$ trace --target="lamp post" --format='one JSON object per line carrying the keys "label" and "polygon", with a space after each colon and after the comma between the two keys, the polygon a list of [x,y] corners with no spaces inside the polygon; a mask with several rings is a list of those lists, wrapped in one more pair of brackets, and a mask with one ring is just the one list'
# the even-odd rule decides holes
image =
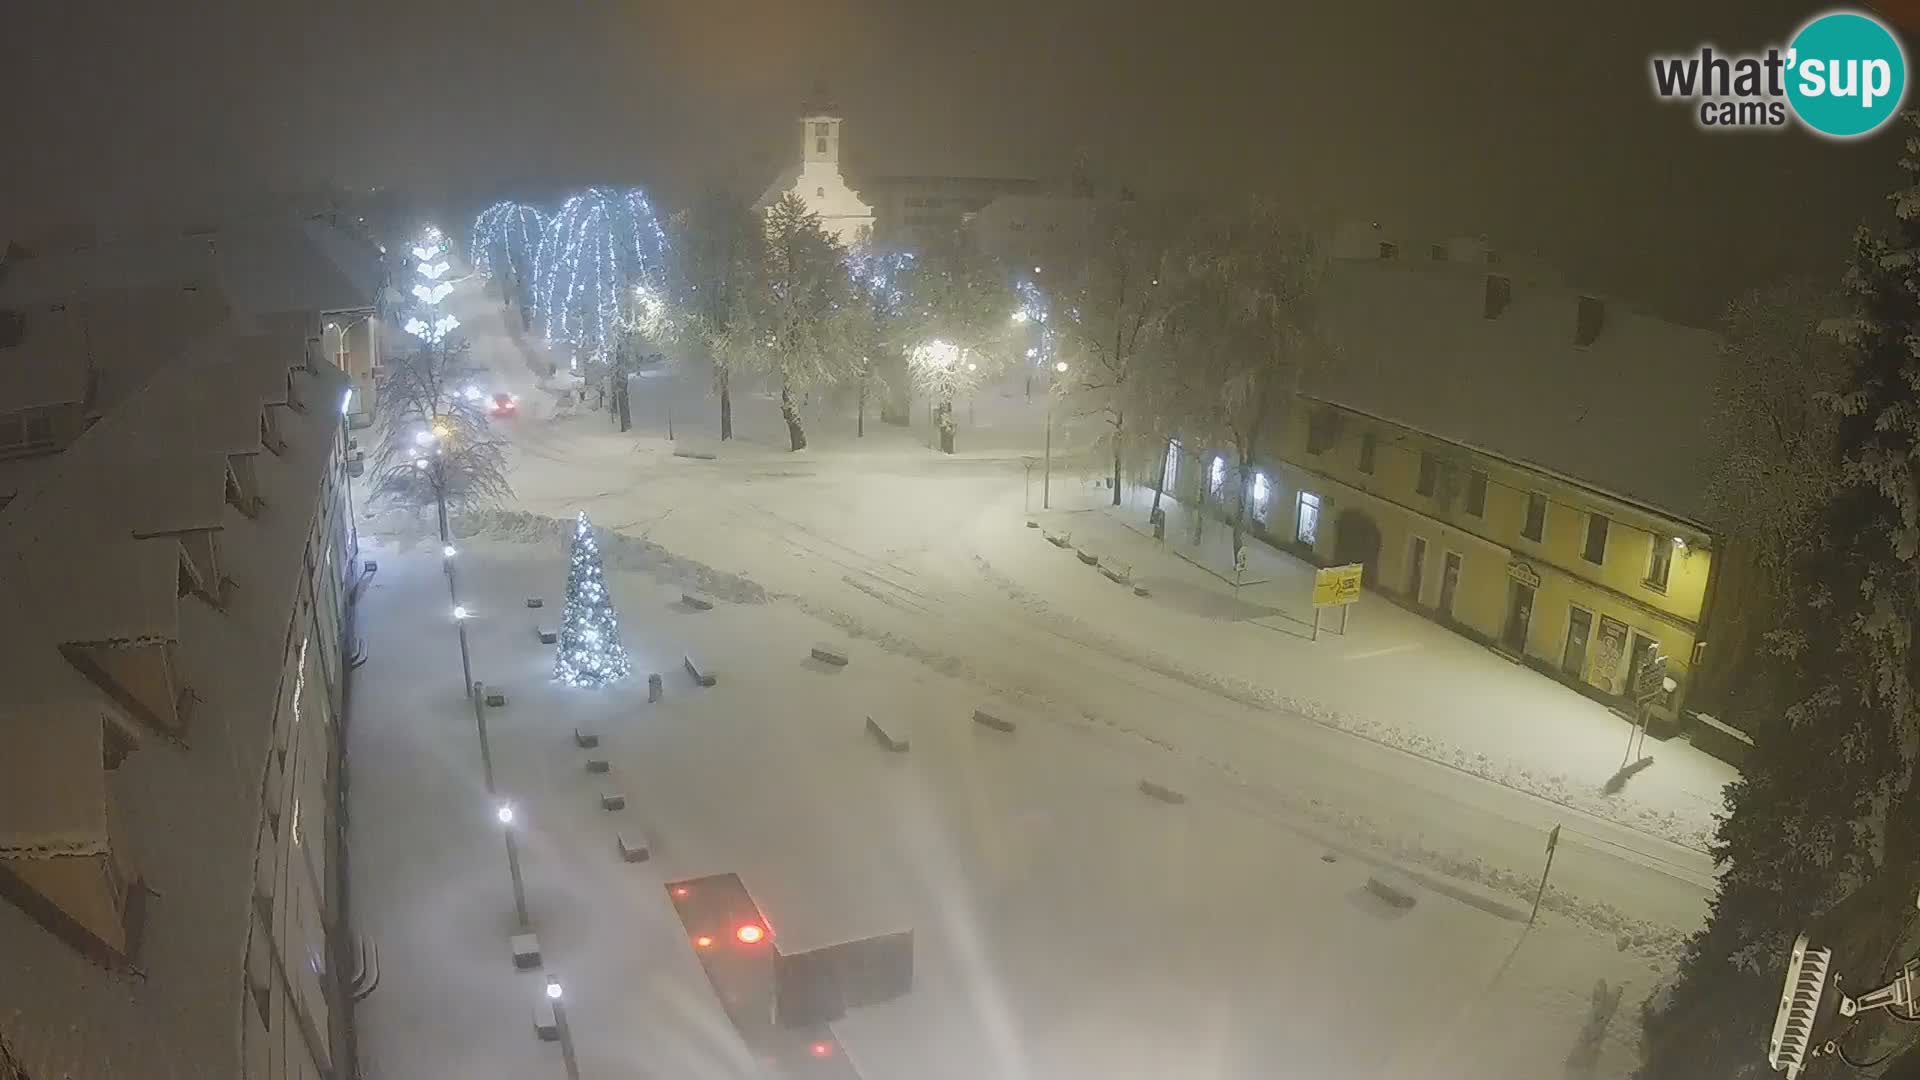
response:
{"label": "lamp post", "polygon": [[[1048,386],[1047,399],[1045,437],[1045,454],[1043,474],[1043,509],[1050,509],[1051,441],[1051,421],[1057,385],[1057,378]],[[1052,367],[1057,376],[1068,373],[1069,365],[1064,361],[1058,361]]]}
{"label": "lamp post", "polygon": [[545,990],[554,1012],[555,1024],[560,1043],[567,1080],[579,1080],[579,1072],[569,1025],[566,1018],[563,1000],[563,990],[556,976],[550,975]]}
{"label": "lamp post", "polygon": [[524,891],[523,879],[519,863],[514,832],[515,811],[511,803],[502,801],[497,808],[496,816],[503,829],[519,929],[523,933],[529,929],[530,921]]}

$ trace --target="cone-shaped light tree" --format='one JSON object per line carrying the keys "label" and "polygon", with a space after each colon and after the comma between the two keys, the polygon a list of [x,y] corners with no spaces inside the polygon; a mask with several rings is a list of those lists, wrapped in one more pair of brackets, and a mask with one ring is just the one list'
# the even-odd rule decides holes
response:
{"label": "cone-shaped light tree", "polygon": [[567,592],[554,675],[556,680],[575,687],[596,687],[620,680],[630,673],[630,660],[620,640],[617,618],[605,580],[601,558],[588,515],[580,512],[571,544]]}

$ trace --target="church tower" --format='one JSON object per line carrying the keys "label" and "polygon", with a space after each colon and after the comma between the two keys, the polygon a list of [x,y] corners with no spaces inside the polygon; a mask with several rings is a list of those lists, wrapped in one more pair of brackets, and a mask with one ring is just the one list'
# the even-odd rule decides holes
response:
{"label": "church tower", "polygon": [[873,209],[847,184],[840,166],[842,116],[837,108],[817,87],[814,97],[802,107],[800,121],[802,138],[798,169],[777,181],[760,202],[763,209],[790,192],[800,198],[821,218],[824,229],[849,248],[867,239],[873,226]]}

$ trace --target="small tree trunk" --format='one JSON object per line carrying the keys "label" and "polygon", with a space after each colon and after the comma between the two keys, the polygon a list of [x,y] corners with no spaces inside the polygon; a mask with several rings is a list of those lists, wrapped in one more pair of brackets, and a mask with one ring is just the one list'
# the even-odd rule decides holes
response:
{"label": "small tree trunk", "polygon": [[733,434],[732,417],[732,405],[730,395],[730,370],[722,366],[718,371],[718,378],[720,402],[720,416],[721,432],[720,437],[723,441],[731,438]]}
{"label": "small tree trunk", "polygon": [[1163,441],[1163,452],[1154,481],[1154,496],[1150,512],[1150,519],[1156,517],[1160,509],[1165,483],[1168,462],[1171,456],[1173,439],[1169,437]]}
{"label": "small tree trunk", "polygon": [[807,444],[800,414],[793,401],[789,381],[783,376],[781,388],[781,411],[789,431],[791,451],[803,450]]}
{"label": "small tree trunk", "polygon": [[868,392],[869,373],[863,368],[860,376],[857,393],[857,407],[856,438],[864,438],[864,415]]}
{"label": "small tree trunk", "polygon": [[955,452],[955,432],[952,409],[952,403],[949,399],[942,402],[938,407],[936,421],[941,452],[951,454]]}
{"label": "small tree trunk", "polygon": [[1117,507],[1121,505],[1121,489],[1123,422],[1124,413],[1116,412],[1114,422],[1112,456],[1112,482],[1111,505]]}

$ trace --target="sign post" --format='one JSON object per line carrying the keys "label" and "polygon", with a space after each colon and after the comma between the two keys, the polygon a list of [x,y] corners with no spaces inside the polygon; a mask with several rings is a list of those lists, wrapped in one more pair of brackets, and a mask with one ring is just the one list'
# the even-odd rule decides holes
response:
{"label": "sign post", "polygon": [[1633,759],[1636,738],[1643,747],[1651,708],[1666,691],[1668,657],[1658,652],[1657,647],[1643,660],[1634,677],[1633,690],[1636,720],[1630,727],[1626,753],[1621,766],[1623,770]]}
{"label": "sign post", "polygon": [[1549,834],[1546,847],[1546,858],[1543,871],[1533,904],[1528,924],[1530,929],[1535,923],[1552,863],[1561,829],[1561,825],[1555,825]]}
{"label": "sign post", "polygon": [[1363,564],[1356,563],[1316,570],[1312,600],[1314,611],[1313,633],[1312,640],[1317,640],[1321,608],[1339,606],[1342,610],[1341,632],[1343,636],[1346,628],[1346,608],[1359,600],[1364,569]]}

